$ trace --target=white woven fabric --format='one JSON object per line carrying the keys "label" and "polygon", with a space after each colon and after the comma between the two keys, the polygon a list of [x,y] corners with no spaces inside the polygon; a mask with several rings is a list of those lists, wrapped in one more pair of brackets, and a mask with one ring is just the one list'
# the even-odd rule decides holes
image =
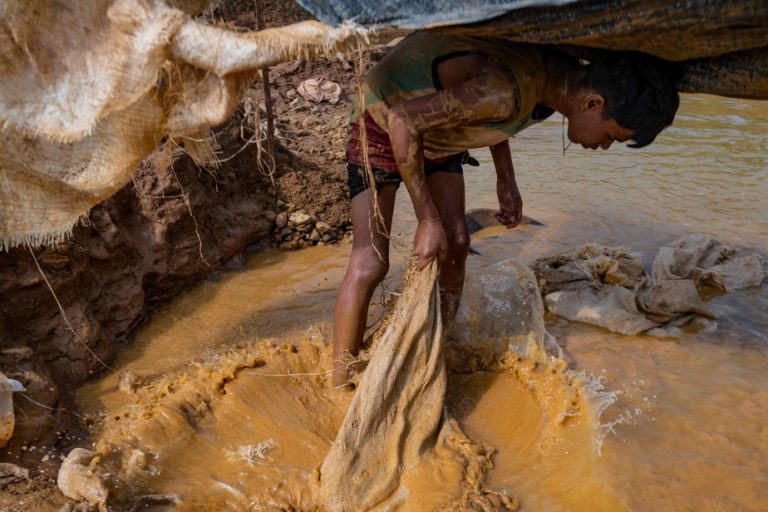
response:
{"label": "white woven fabric", "polygon": [[195,136],[224,121],[239,103],[242,86],[259,68],[283,61],[337,50],[357,40],[358,30],[348,26],[333,29],[314,21],[252,33],[242,33],[204,24],[189,17],[209,3],[199,0],[174,0],[174,8],[160,0],[0,0],[0,237],[0,249],[27,243],[49,243],[65,237],[92,206],[102,201],[127,184],[136,168],[165,135],[180,142],[186,136]]}

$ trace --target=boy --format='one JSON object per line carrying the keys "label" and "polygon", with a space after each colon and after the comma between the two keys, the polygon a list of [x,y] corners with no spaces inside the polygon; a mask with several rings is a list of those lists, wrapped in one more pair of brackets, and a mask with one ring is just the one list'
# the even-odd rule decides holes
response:
{"label": "boy", "polygon": [[[671,124],[680,101],[667,63],[647,55],[618,53],[587,65],[551,49],[484,38],[450,36],[436,32],[418,32],[406,38],[365,76],[362,104],[352,125],[347,154],[354,237],[350,262],[338,294],[334,317],[334,386],[348,387],[349,372],[339,358],[346,351],[356,355],[363,337],[371,295],[387,273],[389,239],[396,189],[403,180],[411,197],[418,222],[413,245],[420,269],[436,256],[440,260],[439,281],[443,318],[450,321],[456,314],[461,294],[469,242],[464,215],[464,184],[461,165],[466,149],[489,146],[497,174],[498,220],[511,229],[522,219],[522,201],[515,177],[507,138],[557,111],[568,118],[568,139],[589,149],[608,149],[613,142],[633,141],[630,147],[648,146],[663,129]],[[375,212],[364,160],[364,146],[374,177],[379,218]],[[360,140],[359,122],[365,123],[366,143]]]}

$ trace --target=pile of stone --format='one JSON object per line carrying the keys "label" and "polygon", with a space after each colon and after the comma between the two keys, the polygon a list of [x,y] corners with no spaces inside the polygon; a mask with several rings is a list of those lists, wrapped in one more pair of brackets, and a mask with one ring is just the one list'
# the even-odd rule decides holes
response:
{"label": "pile of stone", "polygon": [[315,245],[328,245],[351,235],[342,229],[337,229],[327,223],[320,220],[314,216],[298,208],[293,204],[277,200],[278,212],[270,211],[265,211],[264,216],[268,221],[274,223],[271,246],[285,250],[296,250]]}

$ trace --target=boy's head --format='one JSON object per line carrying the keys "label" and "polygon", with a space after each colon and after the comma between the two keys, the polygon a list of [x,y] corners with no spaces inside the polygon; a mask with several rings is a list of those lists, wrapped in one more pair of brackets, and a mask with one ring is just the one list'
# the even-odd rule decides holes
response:
{"label": "boy's head", "polygon": [[631,52],[613,52],[603,54],[582,68],[583,72],[578,88],[568,102],[569,136],[570,140],[592,149],[600,147],[606,149],[615,141],[632,141],[631,147],[639,148],[650,144],[663,129],[671,125],[679,105],[679,96],[675,86],[676,70],[670,63],[646,54]]}

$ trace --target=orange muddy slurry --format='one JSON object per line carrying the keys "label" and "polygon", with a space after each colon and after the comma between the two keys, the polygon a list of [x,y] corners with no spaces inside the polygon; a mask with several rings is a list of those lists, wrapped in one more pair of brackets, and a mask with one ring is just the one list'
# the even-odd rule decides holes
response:
{"label": "orange muddy slurry", "polygon": [[[546,315],[546,326],[564,352],[560,359],[541,354],[483,366],[468,358],[451,361],[446,406],[468,438],[494,448],[485,487],[516,497],[523,511],[765,510],[768,492],[768,290],[765,286],[718,297],[709,303],[719,318],[717,329],[669,339],[620,335]],[[341,424],[351,396],[330,388],[330,326],[336,290],[345,270],[349,244],[290,253],[268,252],[252,256],[243,271],[227,274],[184,295],[158,313],[119,357],[116,368],[137,374],[111,374],[80,389],[81,409],[102,418],[93,431],[116,497],[128,502],[137,495],[175,493],[183,500],[177,510],[316,510],[315,475]],[[526,214],[544,223],[545,227],[490,228],[474,236],[467,281],[480,280],[494,263],[513,257],[524,262],[587,242],[626,246],[649,264],[658,247],[688,233],[705,232],[722,241],[768,254],[768,103],[699,96],[686,97],[673,127],[646,149],[613,148],[605,153],[572,148],[562,157],[559,119],[547,121],[510,141]],[[401,510],[436,510],[456,499],[469,471],[452,452],[439,448],[418,467],[407,470],[403,482],[408,491],[394,508]],[[402,189],[393,227],[393,270],[383,289],[393,292],[401,278],[414,227],[412,210]],[[478,153],[482,167],[465,169],[468,208],[495,207],[495,179],[489,155]],[[472,321],[495,321],[469,303]],[[381,316],[381,307],[372,309],[371,321]],[[458,340],[471,346],[484,340]]]}

